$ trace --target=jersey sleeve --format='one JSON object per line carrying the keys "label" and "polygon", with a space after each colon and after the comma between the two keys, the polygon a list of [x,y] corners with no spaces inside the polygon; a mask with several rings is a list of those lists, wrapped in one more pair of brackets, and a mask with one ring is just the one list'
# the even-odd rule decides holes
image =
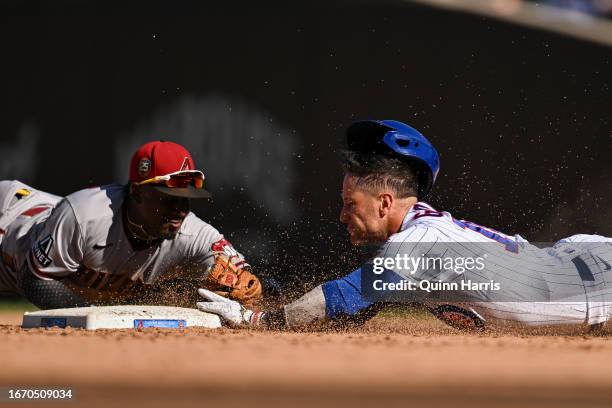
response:
{"label": "jersey sleeve", "polygon": [[364,298],[362,291],[362,269],[361,267],[342,278],[327,282],[322,285],[322,290],[325,300],[326,315],[330,320],[342,315],[355,315],[362,310],[372,305],[372,302]]}
{"label": "jersey sleeve", "polygon": [[83,258],[84,240],[74,212],[68,200],[64,199],[53,210],[48,219],[33,230],[31,240],[32,244],[27,257],[28,266],[32,273],[41,279],[56,279],[64,277],[77,271],[82,263]]}
{"label": "jersey sleeve", "polygon": [[194,216],[190,228],[189,243],[187,247],[189,262],[194,268],[190,268],[197,273],[205,273],[209,267],[213,265],[215,257],[219,255],[226,255],[238,268],[250,267],[241,253],[237,251],[229,241],[215,228]]}

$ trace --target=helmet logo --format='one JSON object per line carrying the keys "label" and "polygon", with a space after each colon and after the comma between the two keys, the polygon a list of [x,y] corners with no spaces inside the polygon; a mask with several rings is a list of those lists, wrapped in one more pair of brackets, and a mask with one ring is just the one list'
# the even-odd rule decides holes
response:
{"label": "helmet logo", "polygon": [[139,175],[143,177],[148,175],[151,169],[151,161],[147,158],[142,158],[139,162],[138,167],[138,171]]}
{"label": "helmet logo", "polygon": [[182,164],[180,170],[178,171],[190,170],[189,162],[189,158],[187,157],[185,157]]}

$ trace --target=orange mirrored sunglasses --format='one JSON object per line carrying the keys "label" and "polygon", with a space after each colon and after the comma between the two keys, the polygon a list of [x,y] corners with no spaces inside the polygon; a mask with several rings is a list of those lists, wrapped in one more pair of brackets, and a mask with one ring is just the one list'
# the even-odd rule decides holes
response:
{"label": "orange mirrored sunglasses", "polygon": [[185,188],[192,186],[197,189],[202,189],[204,185],[204,174],[198,170],[184,170],[186,171],[181,171],[151,178],[140,182],[134,183],[136,185],[154,184],[171,188]]}

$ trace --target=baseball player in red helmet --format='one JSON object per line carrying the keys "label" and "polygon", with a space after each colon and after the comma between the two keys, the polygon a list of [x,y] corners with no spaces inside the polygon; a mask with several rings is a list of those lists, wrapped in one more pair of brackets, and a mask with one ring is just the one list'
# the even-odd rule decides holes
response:
{"label": "baseball player in red helmet", "polygon": [[210,193],[204,189],[204,173],[196,168],[191,155],[183,146],[169,141],[152,141],[141,146],[131,158],[128,184],[114,184],[80,190],[63,198],[30,187],[18,181],[0,181],[0,291],[20,294],[42,309],[121,303],[147,291],[150,286],[165,279],[187,277],[198,279],[211,290],[242,302],[255,303],[262,297],[262,285],[240,253],[213,227],[190,212],[190,199],[210,197]]}

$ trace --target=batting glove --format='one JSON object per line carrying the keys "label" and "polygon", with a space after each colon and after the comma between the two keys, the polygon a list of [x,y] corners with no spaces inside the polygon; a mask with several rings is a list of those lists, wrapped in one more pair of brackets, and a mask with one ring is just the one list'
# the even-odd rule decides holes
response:
{"label": "batting glove", "polygon": [[207,289],[198,289],[198,294],[209,301],[206,302],[198,302],[197,306],[200,311],[211,313],[218,315],[228,324],[233,327],[246,326],[255,326],[259,324],[263,312],[255,311],[246,308],[238,302],[219,295]]}

